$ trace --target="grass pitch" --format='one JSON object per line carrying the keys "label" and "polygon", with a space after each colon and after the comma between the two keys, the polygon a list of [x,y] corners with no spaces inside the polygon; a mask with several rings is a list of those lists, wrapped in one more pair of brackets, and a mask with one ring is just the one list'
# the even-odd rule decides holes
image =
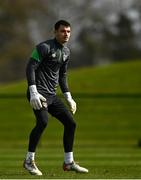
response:
{"label": "grass pitch", "polygon": [[[141,66],[141,61],[136,61],[132,63],[118,64],[107,67],[82,69],[75,71],[70,71],[70,86],[73,91],[73,94],[78,106],[78,110],[74,117],[77,122],[77,127],[75,137],[74,152],[75,160],[77,161],[83,166],[89,169],[89,174],[80,174],[72,172],[66,172],[62,171],[63,155],[62,137],[63,131],[63,127],[55,118],[49,117],[49,124],[42,137],[37,150],[36,160],[39,167],[42,171],[44,175],[40,177],[33,176],[29,174],[23,169],[22,164],[26,153],[29,133],[34,125],[34,117],[24,94],[26,87],[24,82],[14,84],[0,87],[0,108],[1,112],[0,139],[0,179],[30,179],[35,178],[50,179],[72,179],[70,178],[77,179],[105,179],[118,178],[129,179],[141,178],[141,149],[137,145],[138,141],[141,137],[141,74],[140,70]],[[86,82],[86,75],[91,77]],[[10,94],[12,94],[14,98],[12,98]]]}

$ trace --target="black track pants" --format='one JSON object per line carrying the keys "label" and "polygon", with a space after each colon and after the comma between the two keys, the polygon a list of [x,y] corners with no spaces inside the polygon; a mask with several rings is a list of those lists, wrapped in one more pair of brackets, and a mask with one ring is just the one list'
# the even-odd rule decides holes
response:
{"label": "black track pants", "polygon": [[[29,144],[28,151],[33,152],[35,152],[41,135],[48,123],[48,112],[53,116],[57,118],[64,126],[64,133],[63,137],[64,151],[67,152],[72,152],[73,150],[74,135],[75,131],[76,124],[71,114],[66,108],[63,102],[56,96],[48,96],[50,97],[46,97],[48,106],[46,107],[48,108],[43,108],[39,110],[33,110],[36,117],[36,124],[34,128],[32,129],[29,140]],[[29,100],[29,97],[28,98]]]}

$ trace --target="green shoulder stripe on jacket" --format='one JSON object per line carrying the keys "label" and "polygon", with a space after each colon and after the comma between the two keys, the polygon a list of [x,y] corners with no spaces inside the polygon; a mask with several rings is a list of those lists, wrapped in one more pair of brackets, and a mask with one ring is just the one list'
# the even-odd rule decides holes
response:
{"label": "green shoulder stripe on jacket", "polygon": [[32,58],[39,62],[40,62],[40,57],[38,52],[36,48],[32,51],[31,58]]}

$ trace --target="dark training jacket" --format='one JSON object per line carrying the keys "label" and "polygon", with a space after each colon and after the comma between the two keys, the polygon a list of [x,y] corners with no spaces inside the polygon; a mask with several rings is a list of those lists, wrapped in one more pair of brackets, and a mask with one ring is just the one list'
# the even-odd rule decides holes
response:
{"label": "dark training jacket", "polygon": [[69,60],[70,55],[70,51],[68,47],[64,46],[59,43],[58,43],[56,39],[51,39],[38,44],[36,47],[33,51],[29,61],[26,68],[26,74],[28,85],[28,86],[32,85],[36,85],[39,93],[47,95],[47,94],[54,95],[56,94],[56,89],[59,83],[61,89],[63,93],[69,91],[68,87],[67,78],[67,68]]}

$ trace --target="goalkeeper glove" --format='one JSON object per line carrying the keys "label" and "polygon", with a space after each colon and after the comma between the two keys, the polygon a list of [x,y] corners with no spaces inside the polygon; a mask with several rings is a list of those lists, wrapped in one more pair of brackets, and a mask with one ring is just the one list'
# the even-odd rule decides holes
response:
{"label": "goalkeeper glove", "polygon": [[30,97],[30,105],[31,105],[33,109],[38,110],[42,108],[42,102],[40,101],[46,102],[46,98],[42,96],[42,95],[38,93],[36,86],[37,85],[31,85],[30,87],[29,85]]}
{"label": "goalkeeper glove", "polygon": [[75,114],[76,110],[76,104],[74,100],[73,100],[70,92],[66,92],[65,91],[64,96],[70,108],[70,111],[73,113],[71,114]]}

